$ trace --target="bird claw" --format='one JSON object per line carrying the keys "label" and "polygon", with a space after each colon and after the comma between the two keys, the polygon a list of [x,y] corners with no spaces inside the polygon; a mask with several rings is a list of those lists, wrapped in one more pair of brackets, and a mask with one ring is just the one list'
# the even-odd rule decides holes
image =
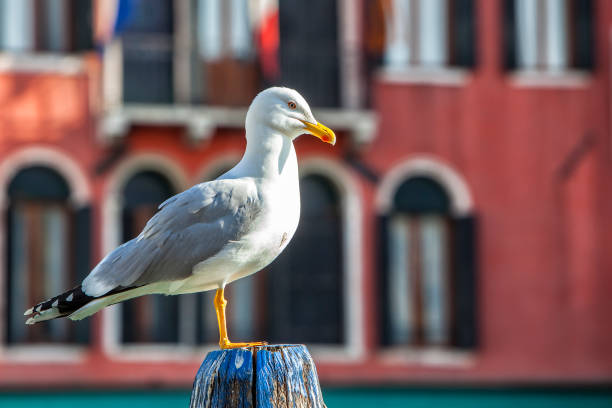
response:
{"label": "bird claw", "polygon": [[245,348],[261,346],[265,346],[269,344],[268,343],[264,341],[256,342],[247,342],[233,343],[228,340],[224,341],[220,341],[220,347],[222,350],[226,349]]}

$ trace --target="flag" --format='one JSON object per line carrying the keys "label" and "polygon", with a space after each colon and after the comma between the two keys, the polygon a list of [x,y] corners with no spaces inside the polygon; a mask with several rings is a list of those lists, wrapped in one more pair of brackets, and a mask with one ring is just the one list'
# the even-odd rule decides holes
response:
{"label": "flag", "polygon": [[111,41],[113,37],[122,31],[126,26],[132,13],[133,8],[135,7],[134,0],[95,0],[94,11],[94,39],[97,45],[103,45]]}
{"label": "flag", "polygon": [[278,77],[280,72],[278,53],[280,40],[279,29],[279,17],[278,0],[253,0],[251,11],[255,36],[261,69],[264,76],[269,79],[273,79]]}

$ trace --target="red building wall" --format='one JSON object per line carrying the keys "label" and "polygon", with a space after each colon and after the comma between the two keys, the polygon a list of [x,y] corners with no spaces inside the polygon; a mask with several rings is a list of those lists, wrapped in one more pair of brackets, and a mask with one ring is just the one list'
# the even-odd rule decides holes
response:
{"label": "red building wall", "polygon": [[[350,167],[342,158],[352,147],[349,134],[341,132],[335,150],[304,137],[296,143],[299,158],[326,156],[344,166],[358,184],[362,208],[362,245],[363,281],[365,352],[361,359],[342,362],[318,361],[318,369],[323,384],[396,382],[402,384],[427,383],[580,383],[609,382],[612,377],[612,329],[609,315],[612,310],[612,251],[612,203],[609,88],[609,35],[612,17],[612,3],[597,1],[596,48],[596,70],[586,78],[561,80],[555,85],[527,85],[501,68],[501,11],[499,2],[478,0],[477,68],[464,79],[448,85],[390,82],[381,77],[372,83],[378,126],[374,141],[357,149],[357,156],[381,178],[406,159],[426,155],[450,166],[468,183],[478,221],[478,348],[461,364],[425,364],[389,359],[379,350],[378,290],[381,276],[377,266],[376,197],[378,186]],[[174,162],[193,183],[204,166],[223,154],[240,155],[245,145],[241,129],[221,129],[208,141],[195,145],[185,142],[182,128],[143,126],[133,128],[125,138],[126,148],[122,156],[100,175],[95,167],[109,156],[111,148],[100,142],[96,129],[99,116],[99,66],[93,61],[83,73],[70,76],[48,74],[4,73],[0,77],[0,159],[28,146],[47,146],[65,153],[80,165],[90,184],[94,212],[93,247],[95,259],[102,257],[102,204],[110,173],[124,161],[141,153],[157,153]],[[139,385],[189,386],[200,361],[148,362],[120,361],[106,354],[102,343],[102,317],[95,315],[93,343],[79,363],[16,362],[0,356],[0,386],[128,386]]]}

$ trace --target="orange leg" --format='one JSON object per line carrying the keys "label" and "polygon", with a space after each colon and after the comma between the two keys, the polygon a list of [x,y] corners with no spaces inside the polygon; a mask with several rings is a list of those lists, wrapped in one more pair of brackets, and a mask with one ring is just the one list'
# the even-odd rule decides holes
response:
{"label": "orange leg", "polygon": [[259,346],[266,345],[266,342],[257,342],[231,343],[228,337],[226,325],[225,310],[227,303],[226,299],[224,297],[224,289],[222,288],[216,291],[214,302],[218,322],[220,337],[219,345],[221,349],[226,349]]}

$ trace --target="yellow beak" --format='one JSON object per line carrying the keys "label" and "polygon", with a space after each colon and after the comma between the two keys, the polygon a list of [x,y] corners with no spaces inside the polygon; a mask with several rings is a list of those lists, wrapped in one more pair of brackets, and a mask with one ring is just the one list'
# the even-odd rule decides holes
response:
{"label": "yellow beak", "polygon": [[318,122],[315,124],[305,121],[301,121],[305,127],[307,133],[311,134],[317,137],[323,141],[332,145],[335,145],[336,141],[335,133],[330,129],[324,125]]}

